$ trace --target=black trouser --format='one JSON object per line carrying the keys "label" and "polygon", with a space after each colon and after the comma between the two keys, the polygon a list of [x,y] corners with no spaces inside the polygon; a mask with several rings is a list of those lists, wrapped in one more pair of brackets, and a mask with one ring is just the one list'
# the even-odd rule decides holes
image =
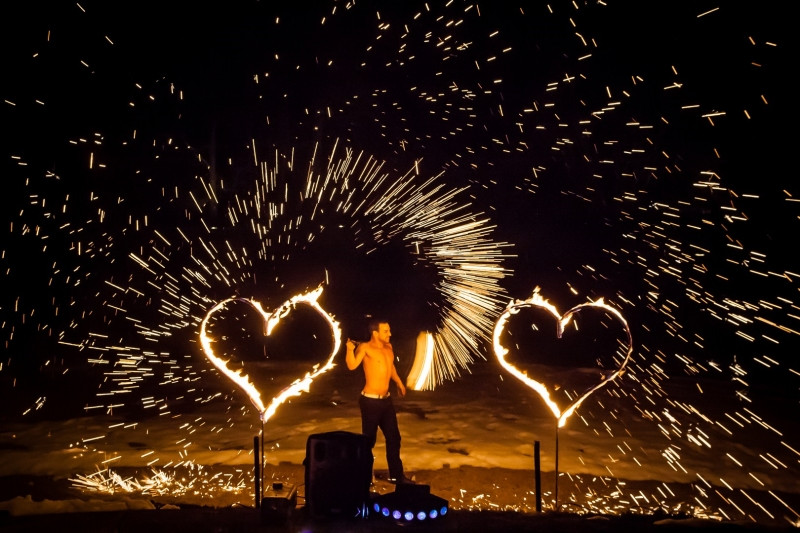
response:
{"label": "black trouser", "polygon": [[377,429],[380,428],[385,438],[386,450],[386,457],[388,465],[390,478],[401,479],[404,475],[403,465],[400,456],[400,445],[401,439],[394,406],[391,398],[376,399],[360,396],[359,401],[362,418],[362,433],[368,437],[370,446],[374,447],[377,436]]}

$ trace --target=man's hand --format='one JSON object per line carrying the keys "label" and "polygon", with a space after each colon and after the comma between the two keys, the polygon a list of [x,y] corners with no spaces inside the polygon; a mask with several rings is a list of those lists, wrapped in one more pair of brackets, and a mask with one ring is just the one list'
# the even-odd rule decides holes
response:
{"label": "man's hand", "polygon": [[355,370],[361,363],[363,359],[365,354],[365,350],[361,350],[361,354],[357,356],[355,353],[355,351],[358,347],[360,343],[355,342],[348,338],[346,342],[346,348],[345,359],[347,366],[349,370]]}
{"label": "man's hand", "polygon": [[400,398],[401,398],[405,397],[406,393],[406,389],[403,383],[401,382],[397,382],[396,384]]}

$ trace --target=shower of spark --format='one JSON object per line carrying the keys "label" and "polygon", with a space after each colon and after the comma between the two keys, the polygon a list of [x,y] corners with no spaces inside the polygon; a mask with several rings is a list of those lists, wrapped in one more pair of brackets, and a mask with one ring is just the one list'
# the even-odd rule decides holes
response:
{"label": "shower of spark", "polygon": [[[604,303],[603,299],[575,306],[568,310],[565,314],[561,315],[555,306],[542,297],[537,286],[530,299],[511,301],[496,322],[493,334],[493,345],[495,354],[503,368],[533,390],[539,394],[556,418],[558,427],[564,427],[567,420],[573,413],[587,398],[598,390],[619,377],[624,372],[633,352],[633,341],[630,329],[626,320],[617,309]],[[506,360],[509,350],[503,346],[500,339],[509,318],[524,308],[535,307],[547,310],[554,318],[557,326],[556,335],[560,339],[573,317],[586,308],[599,308],[613,315],[623,325],[627,338],[627,346],[624,357],[617,368],[612,373],[603,376],[599,382],[580,393],[578,397],[562,411],[558,404],[551,398],[550,393],[545,383],[538,381]]]}
{"label": "shower of spark", "polygon": [[[215,185],[201,177],[199,191],[189,191],[184,224],[153,229],[147,244],[128,254],[135,271],[126,281],[104,280],[103,306],[110,310],[107,327],[123,316],[123,328],[132,322],[135,337],[122,343],[104,334],[91,332],[80,342],[62,339],[62,344],[72,344],[91,351],[91,363],[111,366],[102,397],[110,397],[112,402],[86,407],[110,411],[124,406],[115,399],[126,396],[151,379],[163,385],[181,383],[180,372],[195,372],[193,364],[178,369],[172,353],[153,353],[134,338],[152,343],[167,342],[189,327],[203,329],[205,320],[228,301],[213,302],[214,295],[224,291],[243,290],[256,291],[266,283],[283,286],[280,276],[256,280],[256,272],[303,260],[303,253],[333,230],[329,219],[346,221],[356,249],[368,247],[366,254],[394,241],[421,252],[418,260],[433,267],[441,279],[436,288],[441,295],[441,324],[435,333],[437,349],[425,372],[428,377],[418,388],[432,388],[444,379],[453,379],[479,355],[480,338],[487,336],[493,319],[499,311],[503,290],[498,283],[508,273],[502,264],[509,245],[492,241],[489,220],[468,210],[459,200],[464,189],[446,189],[433,177],[418,183],[411,173],[396,178],[383,171],[380,161],[348,149],[338,158],[335,145],[320,169],[315,150],[302,177],[296,174],[298,163],[275,152],[275,161],[284,161],[285,167],[258,162],[259,176],[250,192],[228,194],[223,183]],[[268,413],[253,390],[247,392],[261,413]],[[267,326],[270,331],[279,316],[272,315]],[[227,226],[214,216],[223,212]],[[217,199],[223,195],[231,199],[224,205]],[[168,372],[154,371],[159,362]],[[207,337],[201,337],[204,349],[208,350]],[[281,314],[288,304],[278,307]],[[241,244],[250,238],[252,245]]]}
{"label": "shower of spark", "polygon": [[[206,356],[222,374],[231,380],[246,393],[259,412],[261,421],[265,423],[270,419],[280,405],[284,403],[287,399],[308,391],[311,384],[317,377],[336,366],[333,361],[341,346],[341,330],[337,321],[320,306],[318,299],[322,292],[322,285],[315,290],[294,296],[271,313],[267,313],[258,301],[239,298],[230,298],[215,305],[204,317],[200,329],[200,341]],[[207,324],[214,314],[225,308],[226,304],[233,301],[243,301],[249,304],[260,313],[266,325],[266,332],[268,336],[279,322],[284,317],[298,304],[303,303],[310,306],[326,319],[330,326],[333,339],[333,347],[327,360],[323,365],[316,364],[311,372],[306,373],[303,378],[299,378],[273,398],[269,406],[264,406],[258,386],[239,370],[235,371],[229,368],[226,361],[215,354],[212,346],[213,340],[207,333]]]}
{"label": "shower of spark", "polygon": [[[7,359],[0,361],[0,377],[16,388],[32,352],[48,353],[30,365],[45,375],[71,377],[89,364],[104,371],[98,400],[86,413],[115,413],[133,404],[164,417],[230,398],[197,385],[205,369],[194,361],[200,352],[177,341],[194,337],[207,310],[232,293],[284,295],[300,290],[269,267],[302,261],[304,251],[340,226],[366,255],[390,241],[400,243],[438,274],[438,328],[417,347],[424,365],[414,375],[414,387],[425,388],[459,376],[485,350],[508,293],[540,283],[551,297],[607,294],[630,320],[638,343],[623,374],[574,412],[590,435],[609,437],[609,455],[584,468],[611,476],[597,487],[575,466],[576,494],[586,487],[585,509],[655,509],[674,497],[671,480],[692,486],[682,504],[694,514],[724,519],[797,520],[796,504],[784,494],[798,492],[800,459],[795,411],[798,405],[799,270],[793,249],[800,222],[796,185],[784,178],[793,154],[785,128],[794,65],[778,2],[735,2],[709,10],[668,1],[642,2],[537,3],[403,2],[378,12],[367,3],[320,3],[293,18],[262,2],[247,15],[258,32],[199,30],[198,46],[221,34],[212,53],[182,54],[189,58],[222,58],[223,64],[155,64],[176,48],[186,13],[177,13],[168,39],[145,39],[115,23],[99,3],[64,4],[63,18],[32,16],[30,38],[16,40],[0,117],[13,137],[7,143],[7,232],[0,259],[6,280],[0,311]],[[333,149],[326,163],[301,163],[259,139],[336,142],[365,151]],[[629,444],[633,417],[658,431],[646,451]],[[651,493],[628,493],[622,475],[670,480]],[[221,47],[225,39],[238,44],[242,32],[252,38],[252,62],[239,62],[242,50]],[[28,399],[24,413],[44,412],[54,403],[48,390]],[[27,350],[28,339],[57,339],[58,349]],[[208,149],[208,130],[239,148]],[[519,256],[512,279],[504,243],[512,242]],[[203,426],[193,419],[180,427],[188,436]],[[220,98],[206,100],[212,77]],[[146,10],[130,9],[130,17],[153,18]],[[394,171],[425,160],[400,178]],[[419,168],[431,169],[436,178],[422,179]],[[80,362],[61,350],[79,348]]]}
{"label": "shower of spark", "polygon": [[151,496],[167,496],[178,498],[190,495],[207,499],[218,498],[223,494],[242,494],[249,490],[248,484],[240,477],[216,474],[207,471],[201,466],[194,466],[190,469],[186,468],[182,474],[155,469],[151,469],[150,474],[141,477],[125,476],[110,469],[103,469],[87,475],[78,475],[70,480],[73,487],[87,493],[112,494],[131,494]]}

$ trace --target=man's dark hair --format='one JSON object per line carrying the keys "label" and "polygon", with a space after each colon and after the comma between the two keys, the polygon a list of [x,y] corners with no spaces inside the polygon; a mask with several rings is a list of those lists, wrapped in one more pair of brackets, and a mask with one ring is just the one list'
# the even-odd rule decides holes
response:
{"label": "man's dark hair", "polygon": [[388,324],[388,321],[382,318],[375,318],[377,319],[372,319],[368,322],[368,326],[370,333],[374,331],[374,332],[378,332],[380,324],[384,323]]}

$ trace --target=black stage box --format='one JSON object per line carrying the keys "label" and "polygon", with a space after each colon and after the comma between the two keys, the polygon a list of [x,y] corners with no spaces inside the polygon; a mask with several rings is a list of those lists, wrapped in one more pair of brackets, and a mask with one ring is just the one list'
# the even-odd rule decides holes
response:
{"label": "black stage box", "polygon": [[361,434],[342,431],[313,434],[307,440],[305,464],[305,505],[313,517],[355,517],[364,516],[369,499],[369,494],[372,477],[373,458],[367,437]]}
{"label": "black stage box", "polygon": [[262,521],[268,523],[284,522],[290,518],[296,506],[297,496],[297,491],[295,485],[279,483],[273,483],[264,495],[261,501]]}

